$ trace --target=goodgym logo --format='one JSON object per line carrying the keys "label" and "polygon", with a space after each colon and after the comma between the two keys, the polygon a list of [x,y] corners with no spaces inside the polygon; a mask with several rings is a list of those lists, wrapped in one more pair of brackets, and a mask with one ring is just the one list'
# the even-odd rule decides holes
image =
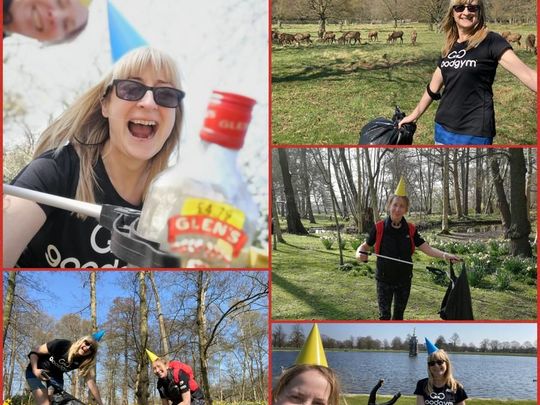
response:
{"label": "goodgym logo", "polygon": [[466,59],[462,59],[466,56],[467,52],[465,49],[458,51],[453,51],[448,54],[441,64],[441,68],[450,67],[450,68],[459,69],[465,67],[476,68],[477,62],[476,60]]}

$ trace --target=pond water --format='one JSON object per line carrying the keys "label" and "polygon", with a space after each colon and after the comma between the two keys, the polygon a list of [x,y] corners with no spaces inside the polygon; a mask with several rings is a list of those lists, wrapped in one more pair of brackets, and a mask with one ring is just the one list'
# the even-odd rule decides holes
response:
{"label": "pond water", "polygon": [[[382,352],[338,352],[326,351],[327,361],[339,374],[343,387],[344,392],[354,394],[368,394],[380,378],[385,378],[385,383],[378,394],[392,395],[398,391],[405,395],[413,395],[417,380],[427,377],[426,353],[422,353],[415,357],[409,358],[408,353]],[[469,397],[484,398],[515,399],[535,400],[537,395],[537,372],[536,357],[462,354],[450,354],[456,379],[462,383]],[[274,381],[278,378],[283,367],[287,367],[293,364],[299,352],[272,351],[272,375]]]}
{"label": "pond water", "polygon": [[503,229],[501,224],[494,224],[492,225],[488,225],[466,226],[451,226],[450,229],[451,232],[464,233],[499,233],[502,237]]}

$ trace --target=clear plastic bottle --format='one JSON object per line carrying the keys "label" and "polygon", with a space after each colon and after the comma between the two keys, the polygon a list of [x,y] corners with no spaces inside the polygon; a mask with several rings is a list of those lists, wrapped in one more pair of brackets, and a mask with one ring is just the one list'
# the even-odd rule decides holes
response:
{"label": "clear plastic bottle", "polygon": [[183,267],[227,268],[232,267],[244,268],[249,266],[249,250],[254,238],[259,211],[238,168],[237,155],[243,144],[255,100],[237,94],[214,91],[210,100],[203,127],[200,134],[201,140],[198,150],[181,159],[179,164],[164,171],[152,183],[144,204],[137,231],[144,238],[160,243],[161,248],[180,255]]}

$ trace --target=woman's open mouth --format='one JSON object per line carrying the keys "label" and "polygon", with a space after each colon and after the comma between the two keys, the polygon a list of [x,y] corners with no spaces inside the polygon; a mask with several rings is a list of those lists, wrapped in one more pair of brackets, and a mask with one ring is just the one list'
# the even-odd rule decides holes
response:
{"label": "woman's open mouth", "polygon": [[129,131],[133,137],[140,139],[151,139],[155,134],[157,130],[158,125],[155,121],[137,120],[133,120],[128,122],[128,127]]}

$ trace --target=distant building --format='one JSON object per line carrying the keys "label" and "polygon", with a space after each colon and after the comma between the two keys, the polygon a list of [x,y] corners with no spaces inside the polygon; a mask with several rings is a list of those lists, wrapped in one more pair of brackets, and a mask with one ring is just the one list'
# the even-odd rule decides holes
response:
{"label": "distant building", "polygon": [[411,337],[409,341],[409,357],[416,357],[418,353],[418,340],[416,335],[415,334],[415,329],[413,330],[413,334]]}

